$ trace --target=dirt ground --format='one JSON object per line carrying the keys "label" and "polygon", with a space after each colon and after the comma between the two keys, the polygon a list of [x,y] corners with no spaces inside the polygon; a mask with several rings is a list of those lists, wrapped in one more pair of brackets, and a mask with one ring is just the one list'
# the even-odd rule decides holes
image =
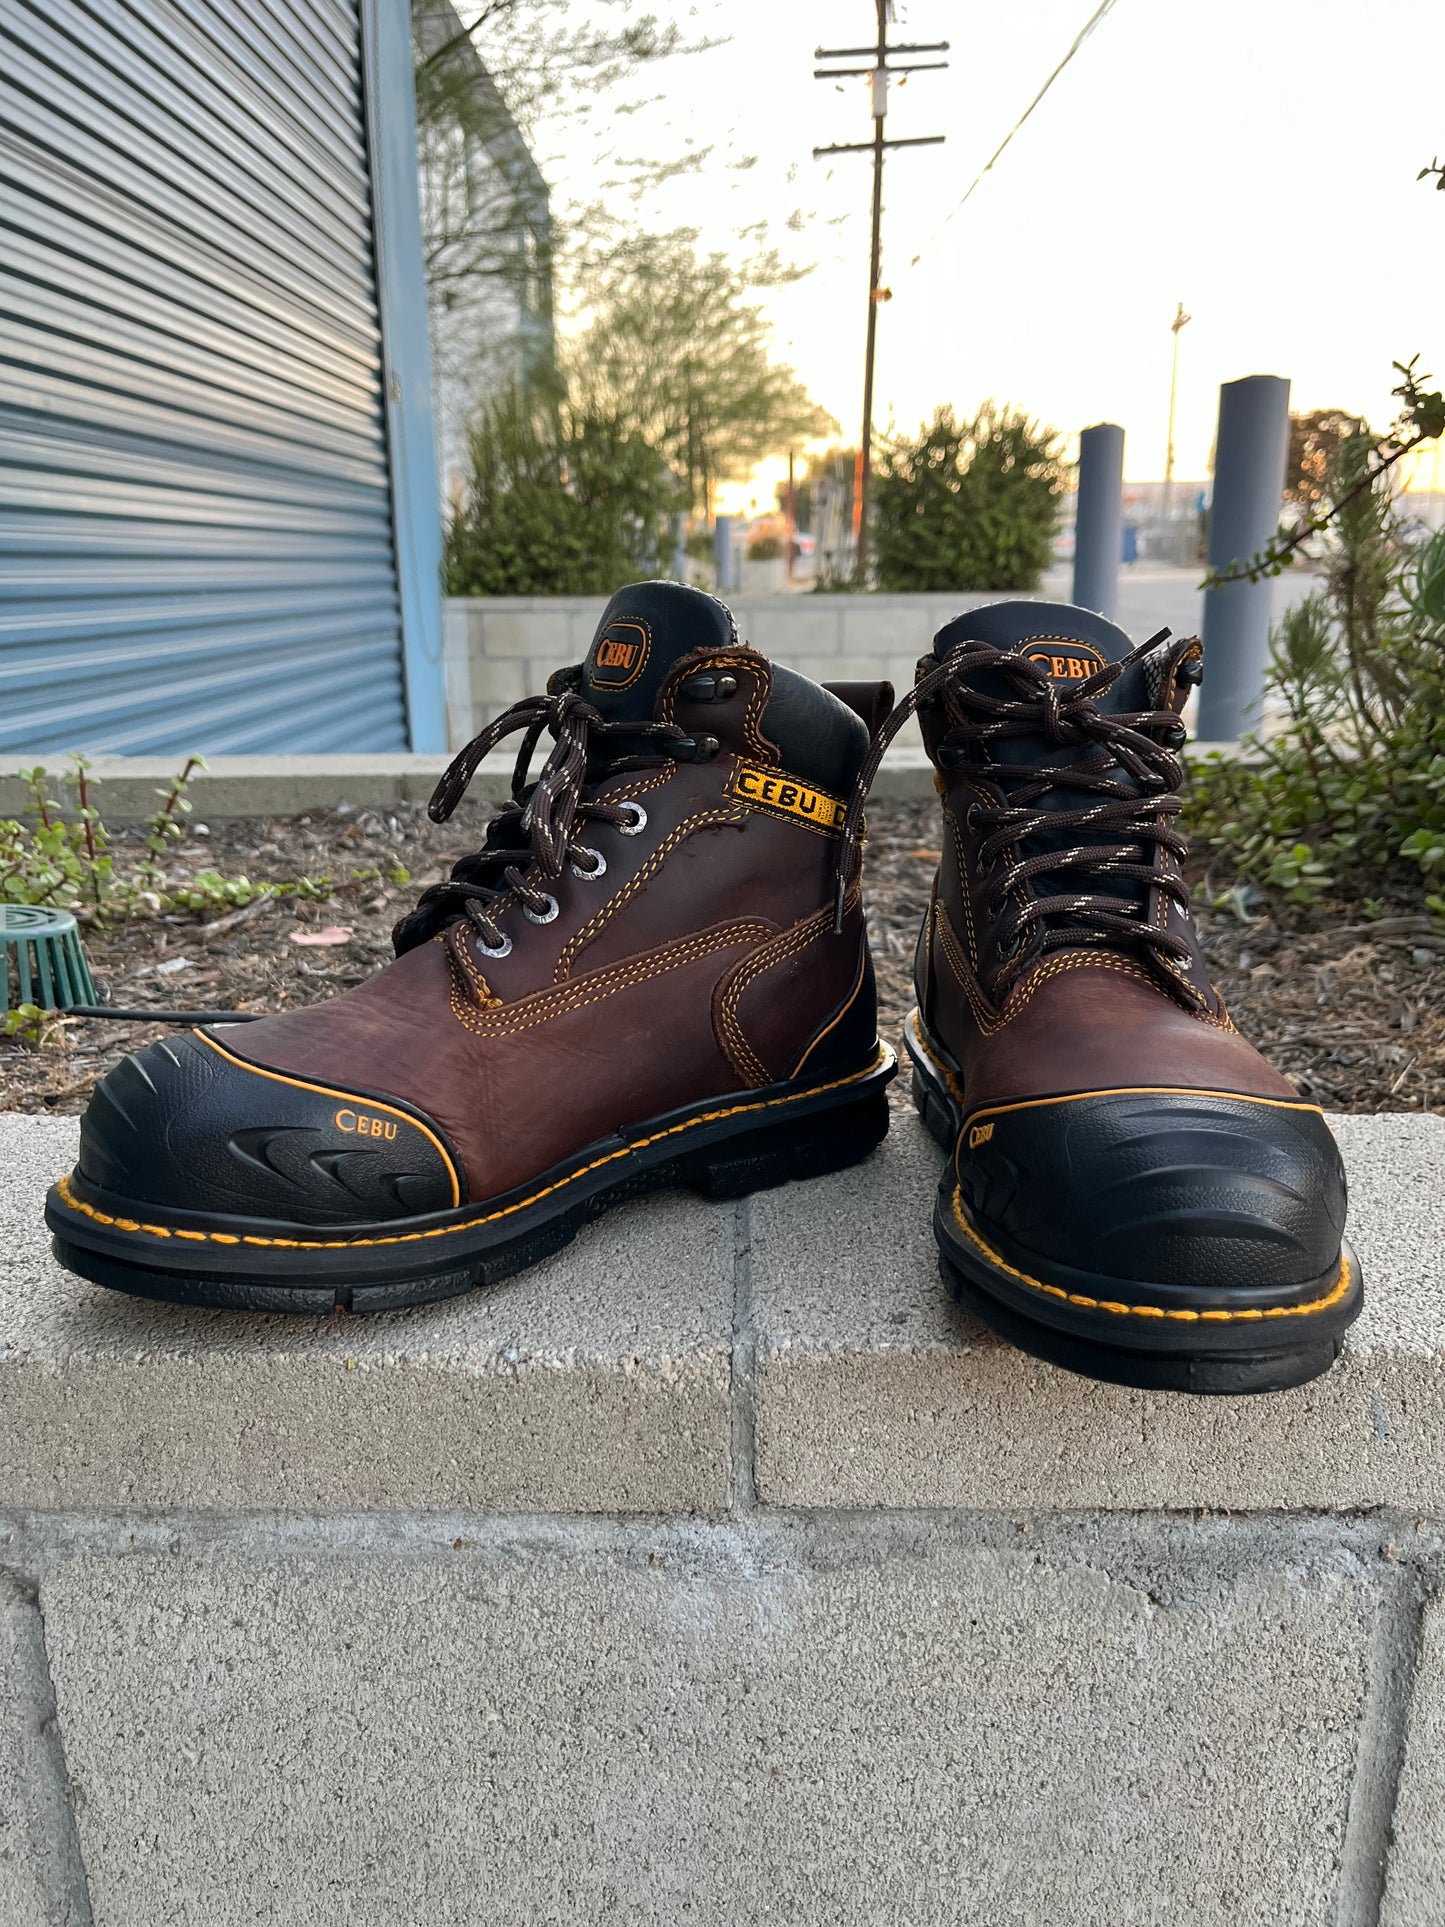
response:
{"label": "dirt ground", "polygon": [[[390,957],[390,927],[426,884],[442,875],[455,856],[480,844],[485,818],[480,806],[464,805],[450,824],[437,829],[418,807],[390,815],[361,812],[195,826],[167,860],[172,885],[207,868],[264,883],[304,876],[342,879],[324,904],[269,899],[206,924],[188,915],[87,930],[85,941],[102,1002],[129,1007],[274,1011],[320,1000],[358,982]],[[1338,904],[1301,911],[1251,904],[1246,915],[1195,899],[1204,949],[1236,1023],[1306,1096],[1341,1111],[1445,1110],[1445,940],[1405,901],[1368,926]],[[923,802],[870,806],[867,884],[880,993],[882,1034],[896,1042],[912,998],[910,980],[914,944],[937,857],[937,807]],[[97,1081],[124,1053],[170,1031],[168,1026],[68,1019],[43,1049],[0,1039],[0,1109],[50,1115],[79,1113]],[[350,878],[352,870],[390,871],[399,864],[412,874],[406,885]],[[331,928],[351,933],[337,945],[307,945],[292,939]],[[898,1103],[907,1102],[902,1078],[892,1087]],[[1210,894],[1223,890],[1216,861]]]}

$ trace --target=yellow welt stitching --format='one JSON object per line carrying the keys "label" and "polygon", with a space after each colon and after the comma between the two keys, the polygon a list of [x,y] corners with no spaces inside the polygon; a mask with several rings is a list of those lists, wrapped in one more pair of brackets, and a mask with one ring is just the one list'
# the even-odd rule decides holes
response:
{"label": "yellow welt stitching", "polygon": [[1125,1316],[1159,1318],[1177,1322],[1241,1322],[1314,1315],[1334,1306],[1346,1295],[1352,1279],[1348,1259],[1342,1250],[1338,1279],[1325,1297],[1300,1305],[1253,1309],[1202,1311],[1164,1308],[1148,1305],[1126,1305],[1069,1292],[1037,1279],[1011,1265],[987,1244],[963,1213],[960,1189],[955,1188],[952,1199],[953,1215],[961,1230],[993,1265],[1029,1287],[1075,1306]]}

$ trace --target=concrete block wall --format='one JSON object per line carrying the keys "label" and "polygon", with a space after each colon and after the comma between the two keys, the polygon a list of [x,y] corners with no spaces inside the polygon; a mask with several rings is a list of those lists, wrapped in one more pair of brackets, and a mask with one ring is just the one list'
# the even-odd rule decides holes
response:
{"label": "concrete block wall", "polygon": [[513,1923],[948,1923],[1064,1927],[1439,1927],[1445,1920],[1445,1186],[1445,1120],[1337,1119],[1371,1301],[1333,1374],[1276,1399],[1202,1401],[1102,1387],[1021,1357],[947,1303],[927,1223],[940,1155],[911,1119],[858,1171],[728,1205],[667,1196],[617,1210],[554,1259],[493,1292],[412,1313],[316,1323],[152,1307],[84,1286],[54,1266],[38,1214],[45,1185],[74,1155],[74,1122],[0,1117],[0,1849],[3,1927],[276,1921],[290,1927],[513,1927]]}
{"label": "concrete block wall", "polygon": [[[728,598],[743,638],[777,661],[820,681],[889,679],[900,693],[912,685],[917,659],[930,650],[936,631],[962,609],[998,599],[993,593],[957,595],[736,595]],[[522,696],[543,688],[551,672],[586,656],[605,598],[478,598],[447,603],[449,654],[463,659],[474,731]],[[460,688],[460,672],[453,672],[453,686]]]}

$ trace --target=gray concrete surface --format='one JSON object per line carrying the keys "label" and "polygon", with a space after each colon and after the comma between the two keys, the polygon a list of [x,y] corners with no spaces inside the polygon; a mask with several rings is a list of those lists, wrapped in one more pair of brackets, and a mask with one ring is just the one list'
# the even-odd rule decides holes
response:
{"label": "gray concrete surface", "polygon": [[806,1213],[783,1191],[753,1201],[751,1288],[757,1356],[757,1476],[762,1499],[783,1506],[1184,1507],[1350,1509],[1386,1504],[1434,1511],[1445,1507],[1445,1178],[1445,1119],[1398,1116],[1332,1118],[1351,1177],[1350,1231],[1364,1267],[1368,1305],[1335,1369],[1311,1385],[1277,1397],[1203,1400],[1129,1391],[1065,1374],[1003,1345],[945,1298],[929,1223],[942,1156],[912,1117],[898,1122],[882,1150],[863,1169],[814,1184]]}
{"label": "gray concrete surface", "polygon": [[522,1506],[567,1512],[720,1510],[728,1501],[733,1233],[731,1209],[679,1197],[619,1210],[587,1231],[582,1242],[501,1289],[406,1313],[322,1320],[178,1310],[87,1285],[55,1265],[40,1215],[46,1186],[74,1162],[76,1123],[0,1116],[0,1165],[8,1174],[0,1226],[0,1503],[49,1507],[113,1505],[236,1507]]}
{"label": "gray concrete surface", "polygon": [[856,1172],[722,1208],[681,1196],[624,1208],[534,1273],[445,1308],[320,1324],[154,1308],[84,1286],[54,1265],[38,1220],[44,1185],[73,1153],[72,1120],[0,1119],[0,1600],[0,1927],[489,1927],[512,1923],[922,1927],[1445,1927],[1441,1763],[1445,1722],[1445,1328],[1440,1296],[1445,1119],[1338,1119],[1371,1304],[1337,1370],[1306,1392],[1245,1402],[1133,1397],[1013,1355],[946,1307],[927,1229],[940,1157],[910,1119]]}
{"label": "gray concrete surface", "polygon": [[1419,1660],[1405,1738],[1406,1748],[1394,1818],[1394,1838],[1380,1927],[1440,1927],[1445,1921],[1445,1603],[1438,1595],[1428,1603],[1423,1619]]}
{"label": "gray concrete surface", "polygon": [[1246,1571],[1167,1608],[1088,1563],[962,1546],[946,1528],[919,1536],[901,1560],[887,1548],[799,1545],[788,1534],[664,1528],[577,1545],[508,1541],[396,1558],[257,1560],[145,1554],[56,1564],[41,1591],[95,1917],[107,1927],[278,1921],[290,1927],[512,1927],[526,1921],[822,1927],[822,1923],[1190,1922],[1192,1927],[1313,1927],[1330,1918],[1348,1824],[1356,1727],[1365,1712],[1371,1597],[1366,1584],[1310,1566]]}
{"label": "gray concrete surface", "polygon": [[[742,1230],[728,1209],[683,1194],[624,1208],[588,1228],[566,1252],[499,1289],[412,1312],[326,1322],[175,1310],[84,1285],[53,1263],[39,1215],[45,1187],[73,1159],[74,1123],[0,1116],[0,1155],[13,1175],[0,1226],[0,1493],[23,1505],[163,1504],[329,1507],[520,1506],[562,1511],[718,1511],[726,1507],[734,1316],[754,1359],[756,1470],[760,1498],[784,1507],[1445,1508],[1445,1298],[1438,1281],[1445,1238],[1445,1119],[1397,1117],[1335,1119],[1352,1178],[1352,1231],[1367,1277],[1367,1308],[1335,1370],[1312,1385],[1269,1399],[1199,1400],[1107,1387],[1042,1364],[999,1342],[949,1302],[939,1281],[930,1218],[941,1157],[912,1116],[897,1120],[887,1144],[861,1169],[755,1197]],[[740,1236],[750,1244],[748,1293],[735,1314],[732,1255]]]}
{"label": "gray concrete surface", "polygon": [[0,1570],[0,1921],[7,1927],[90,1927],[69,1803],[63,1791],[64,1772],[53,1695],[33,1588]]}

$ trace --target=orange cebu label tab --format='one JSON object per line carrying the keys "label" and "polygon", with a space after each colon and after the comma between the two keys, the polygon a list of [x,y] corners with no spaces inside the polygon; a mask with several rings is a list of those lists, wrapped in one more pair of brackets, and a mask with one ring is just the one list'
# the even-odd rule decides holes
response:
{"label": "orange cebu label tab", "polygon": [[639,619],[619,618],[613,620],[596,640],[587,663],[587,674],[592,685],[598,688],[616,690],[628,687],[638,679],[646,665],[650,648],[651,634],[648,625]]}
{"label": "orange cebu label tab", "polygon": [[1093,647],[1068,638],[1038,637],[1019,644],[1019,653],[1042,670],[1054,681],[1064,682],[1085,680],[1105,666],[1105,657]]}
{"label": "orange cebu label tab", "polygon": [[727,793],[781,816],[800,821],[810,827],[830,833],[840,830],[845,814],[845,804],[784,773],[741,762],[731,774],[726,785]]}

